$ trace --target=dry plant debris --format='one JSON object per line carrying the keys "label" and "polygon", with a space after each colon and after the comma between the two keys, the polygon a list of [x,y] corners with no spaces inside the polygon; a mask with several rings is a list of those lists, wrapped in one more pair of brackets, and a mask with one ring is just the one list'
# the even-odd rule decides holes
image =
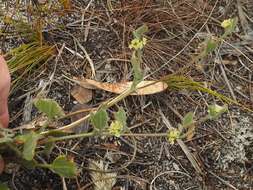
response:
{"label": "dry plant debris", "polygon": [[78,103],[83,104],[90,102],[92,99],[92,91],[89,89],[78,86],[76,86],[72,89],[71,94],[74,97]]}
{"label": "dry plant debris", "polygon": [[[119,94],[121,94],[132,86],[133,82],[110,83],[104,83],[93,80],[87,79],[78,80],[76,79],[72,81],[74,81],[82,87],[88,89],[98,89],[103,90],[114,93]],[[163,91],[167,89],[168,85],[166,83],[157,81],[143,81],[138,84],[137,89],[135,92],[130,94],[131,95],[146,95],[155,94]]]}
{"label": "dry plant debris", "polygon": [[108,165],[101,160],[99,161],[90,161],[89,165],[89,169],[93,170],[90,174],[93,182],[94,184],[94,190],[107,190],[112,189],[115,184],[116,184],[116,180],[117,174],[115,173],[106,173],[106,172],[108,169]]}

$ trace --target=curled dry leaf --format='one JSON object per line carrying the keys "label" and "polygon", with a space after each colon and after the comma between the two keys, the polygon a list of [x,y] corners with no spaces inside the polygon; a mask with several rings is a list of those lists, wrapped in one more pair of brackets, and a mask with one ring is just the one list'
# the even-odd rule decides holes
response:
{"label": "curled dry leaf", "polygon": [[[99,89],[114,93],[119,94],[130,88],[133,82],[129,82],[113,83],[105,83],[96,81],[89,79],[85,79],[79,80],[75,79],[76,82],[81,86],[88,89]],[[139,83],[137,87],[137,90],[133,93],[130,95],[148,95],[158,93],[163,91],[167,89],[167,87],[168,87],[166,83],[157,81],[143,81]]]}
{"label": "curled dry leaf", "polygon": [[74,97],[78,103],[82,104],[90,102],[92,99],[92,91],[90,89],[81,87],[82,86],[76,86],[72,89],[71,94]]}

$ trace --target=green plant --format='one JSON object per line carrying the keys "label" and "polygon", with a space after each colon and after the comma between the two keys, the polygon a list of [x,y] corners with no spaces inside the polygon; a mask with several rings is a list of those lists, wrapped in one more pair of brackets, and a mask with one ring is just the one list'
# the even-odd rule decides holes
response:
{"label": "green plant", "polygon": [[221,106],[215,104],[213,105],[209,105],[208,108],[208,114],[205,116],[196,120],[193,112],[190,112],[185,115],[180,124],[178,124],[178,127],[170,130],[168,132],[167,138],[170,143],[173,144],[176,142],[174,140],[187,138],[187,140],[191,140],[195,133],[196,126],[207,121],[208,120],[214,120],[216,119],[228,110],[228,109],[227,105]]}
{"label": "green plant", "polygon": [[202,45],[202,50],[196,58],[195,56],[195,61],[198,62],[202,60],[209,54],[213,52],[226,38],[233,33],[235,29],[238,22],[238,19],[236,18],[233,18],[225,20],[221,23],[221,27],[223,27],[224,31],[224,33],[220,36],[211,36],[206,39],[201,45]]}
{"label": "green plant", "polygon": [[63,115],[62,109],[55,101],[48,99],[37,99],[34,103],[38,110],[44,113],[48,118],[47,122],[40,129],[36,130],[28,130],[21,134],[16,134],[7,129],[0,128],[0,132],[1,136],[0,140],[0,146],[6,146],[12,150],[21,161],[20,162],[29,168],[40,167],[49,169],[63,177],[67,177],[69,178],[74,177],[77,173],[77,168],[75,164],[72,159],[68,159],[65,155],[61,155],[56,158],[51,164],[43,164],[39,163],[34,159],[36,155],[38,146],[36,145],[40,144],[44,145],[44,153],[50,151],[54,145],[52,142],[54,142],[54,136],[45,136],[41,135],[41,132],[46,129],[49,123],[55,119],[56,119]]}
{"label": "green plant", "polygon": [[[143,79],[143,74],[141,70],[142,54],[142,48],[136,47],[133,52],[132,56],[132,60],[134,76],[134,80],[132,86],[127,90],[112,100],[109,101],[100,106],[97,111],[93,112],[86,117],[69,125],[53,130],[48,129],[49,124],[65,114],[62,109],[54,100],[42,98],[38,98],[34,100],[35,107],[42,113],[46,115],[47,119],[40,128],[33,130],[27,130],[21,134],[20,134],[8,129],[0,129],[1,138],[0,139],[0,145],[6,146],[9,148],[20,158],[22,163],[28,167],[32,168],[37,167],[47,168],[63,177],[74,177],[77,173],[77,168],[73,161],[62,155],[58,157],[50,164],[45,164],[37,163],[36,159],[38,144],[44,148],[44,153],[49,154],[52,149],[54,142],[68,139],[85,137],[98,136],[115,136],[120,137],[126,129],[126,114],[123,108],[119,108],[119,110],[114,113],[115,119],[111,124],[109,128],[108,126],[109,118],[106,109],[115,104],[136,90],[137,86]],[[92,132],[73,135],[69,135],[63,131],[70,129],[76,126],[81,121],[89,118],[94,128]],[[134,32],[135,37],[138,39],[142,38],[143,34],[147,31],[147,26],[142,26]]]}
{"label": "green plant", "polygon": [[[35,23],[29,23],[25,22],[21,19],[14,19],[6,16],[4,19],[5,24],[13,28],[14,32],[10,34],[15,37],[20,37],[24,39],[22,44],[17,47],[13,48],[3,56],[6,58],[9,69],[11,74],[13,78],[12,83],[12,92],[16,89],[24,77],[34,71],[41,65],[48,62],[55,54],[55,45],[49,45],[45,43],[42,34],[42,30],[43,24],[39,17],[35,21]],[[0,35],[11,35],[7,32],[2,32]]]}
{"label": "green plant", "polygon": [[[21,163],[30,168],[40,167],[49,169],[63,177],[71,178],[78,174],[78,170],[73,160],[64,155],[60,155],[51,163],[38,163],[36,159],[37,155],[43,153],[49,155],[54,147],[56,141],[60,141],[77,138],[100,137],[108,137],[113,136],[118,137],[126,135],[127,136],[134,136],[139,134],[132,134],[127,128],[127,115],[122,107],[118,108],[118,111],[114,113],[114,119],[111,120],[107,113],[107,109],[125,98],[136,90],[139,83],[143,81],[144,75],[141,68],[142,60],[142,52],[147,41],[144,35],[148,29],[146,25],[144,25],[133,32],[134,38],[129,46],[133,50],[131,60],[133,71],[133,81],[132,86],[121,94],[112,99],[101,104],[97,110],[78,120],[65,126],[52,129],[48,127],[64,115],[62,108],[53,100],[41,97],[34,100],[34,104],[37,109],[47,117],[46,121],[40,126],[33,126],[33,130],[29,129],[25,130],[21,133],[8,129],[0,129],[0,146],[7,147],[12,150],[19,159]],[[216,118],[227,109],[224,107],[216,106],[209,106],[209,112],[207,116],[197,121],[194,120],[194,114],[191,112],[186,115],[177,129],[172,130],[165,134],[168,138],[169,142],[174,143],[175,139],[193,136],[195,128],[194,125],[207,120]],[[230,100],[225,97],[207,88],[204,88],[202,84],[194,81],[183,76],[170,75],[161,80],[165,81],[168,85],[170,89],[183,89],[200,90],[211,94],[224,100]],[[69,129],[73,128],[89,118],[94,129],[90,132],[86,132],[78,134],[69,134]],[[164,134],[156,134],[156,136],[164,136]]]}
{"label": "green plant", "polygon": [[18,86],[21,79],[32,71],[35,70],[36,66],[40,65],[41,63],[45,63],[49,61],[52,57],[54,54],[54,50],[55,52],[54,46],[42,45],[42,46],[37,42],[31,42],[27,44],[23,44],[18,47],[13,49],[8,53],[4,56],[7,58],[7,63],[10,69],[10,72],[14,78],[12,82],[12,91]]}

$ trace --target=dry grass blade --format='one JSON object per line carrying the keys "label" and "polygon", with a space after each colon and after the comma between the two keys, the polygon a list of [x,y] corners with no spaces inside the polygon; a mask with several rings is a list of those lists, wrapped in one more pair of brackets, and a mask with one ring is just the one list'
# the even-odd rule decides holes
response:
{"label": "dry grass blade", "polygon": [[45,63],[54,56],[54,52],[55,50],[54,46],[50,46],[46,45],[40,46],[39,42],[33,42],[28,44],[24,44],[18,47],[13,49],[8,53],[4,56],[7,58],[7,63],[10,69],[10,73],[15,77],[14,81],[12,81],[12,91],[16,88],[19,82],[22,78],[23,77],[30,72],[37,66],[41,63]]}
{"label": "dry grass blade", "polygon": [[96,73],[93,61],[90,57],[88,53],[84,47],[83,47],[79,41],[76,41],[78,46],[79,46],[85,55],[85,56],[89,63],[92,71],[92,77],[95,78],[96,78]]}

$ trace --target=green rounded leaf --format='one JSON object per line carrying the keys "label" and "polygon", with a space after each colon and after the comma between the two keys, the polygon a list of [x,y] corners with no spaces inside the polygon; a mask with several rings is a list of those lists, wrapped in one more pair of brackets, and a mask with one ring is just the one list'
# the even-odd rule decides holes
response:
{"label": "green rounded leaf", "polygon": [[194,113],[193,112],[189,112],[189,114],[188,112],[182,120],[182,125],[183,127],[187,127],[193,124],[194,122]]}
{"label": "green rounded leaf", "polygon": [[218,44],[218,42],[211,38],[207,40],[206,44],[205,55],[206,55],[212,52],[217,48]]}
{"label": "green rounded leaf", "polygon": [[145,25],[143,25],[135,30],[133,33],[134,37],[138,39],[142,38],[145,33],[148,32],[148,26],[144,24]]}
{"label": "green rounded leaf", "polygon": [[[142,62],[140,52],[133,51],[135,52],[132,53],[131,62],[133,67],[133,71],[134,79],[133,84],[132,84],[134,88],[136,87],[138,83],[140,83],[143,79],[144,75],[141,68],[141,60]],[[135,55],[137,54],[139,53],[139,55]]]}
{"label": "green rounded leaf", "polygon": [[121,107],[120,107],[118,111],[119,112],[114,113],[115,119],[120,122],[123,126],[124,128],[128,125],[127,124],[126,122],[127,118],[125,110]]}
{"label": "green rounded leaf", "polygon": [[46,114],[49,119],[51,120],[55,118],[60,117],[65,115],[64,112],[57,102],[51,99],[44,99],[38,98],[40,99],[36,99],[34,102],[35,107],[41,112]]}
{"label": "green rounded leaf", "polygon": [[68,159],[67,158],[66,156],[62,155],[60,155],[54,160],[52,164],[49,165],[49,167],[52,171],[56,173],[62,177],[71,178],[75,177],[77,174],[77,169],[76,164],[72,161]]}
{"label": "green rounded leaf", "polygon": [[222,114],[226,112],[227,112],[228,108],[227,105],[221,106],[214,104],[216,105],[209,105],[208,108],[208,115],[209,119],[216,119]]}
{"label": "green rounded leaf", "polygon": [[99,130],[101,130],[105,128],[106,126],[107,128],[109,117],[108,119],[107,111],[106,113],[105,109],[101,109],[99,110],[95,113],[91,113],[90,119],[92,124],[94,127],[95,128]]}
{"label": "green rounded leaf", "polygon": [[33,159],[35,153],[36,145],[37,147],[37,142],[40,138],[42,136],[32,131],[30,133],[23,135],[21,139],[25,140],[24,141],[24,145],[22,154],[24,159],[29,161]]}

